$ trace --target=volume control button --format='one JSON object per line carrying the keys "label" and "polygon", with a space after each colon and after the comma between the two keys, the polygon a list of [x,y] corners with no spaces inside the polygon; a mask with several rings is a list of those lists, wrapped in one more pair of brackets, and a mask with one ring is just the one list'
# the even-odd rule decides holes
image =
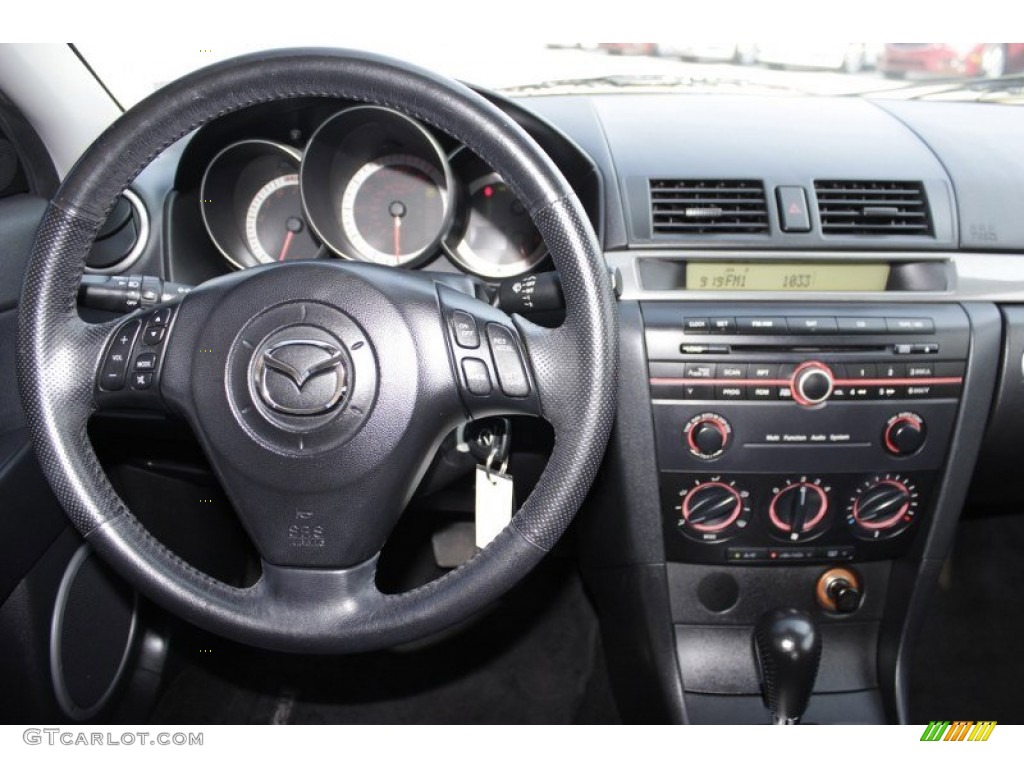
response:
{"label": "volume control button", "polygon": [[798,366],[794,373],[791,381],[794,400],[801,405],[808,406],[820,404],[829,398],[833,391],[834,377],[832,371],[824,364],[812,361]]}

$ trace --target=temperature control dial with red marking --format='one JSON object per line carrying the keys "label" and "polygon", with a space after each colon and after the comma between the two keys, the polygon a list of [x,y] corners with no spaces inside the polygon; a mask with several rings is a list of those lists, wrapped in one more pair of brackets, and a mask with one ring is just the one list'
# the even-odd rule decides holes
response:
{"label": "temperature control dial with red marking", "polygon": [[712,543],[730,538],[740,532],[748,525],[751,512],[748,492],[738,487],[735,482],[718,477],[697,479],[693,485],[679,492],[680,502],[675,508],[679,515],[677,524],[680,531],[692,538],[702,542]]}
{"label": "temperature control dial with red marking", "polygon": [[715,413],[704,413],[690,419],[684,428],[684,439],[687,448],[692,455],[704,459],[714,459],[723,453],[728,447],[732,432],[731,426],[725,418]]}
{"label": "temperature control dial with red marking", "polygon": [[888,452],[896,456],[908,456],[914,454],[923,446],[926,436],[926,426],[922,416],[912,412],[902,412],[889,419],[883,433],[883,445]]}
{"label": "temperature control dial with red marking", "polygon": [[824,531],[829,507],[829,486],[825,486],[820,479],[811,479],[804,477],[797,481],[789,481],[778,487],[773,488],[774,495],[769,506],[769,518],[773,527],[773,533],[791,542],[804,541],[818,535]]}
{"label": "temperature control dial with red marking", "polygon": [[913,522],[919,506],[919,495],[914,484],[903,476],[888,474],[873,477],[861,484],[850,499],[846,519],[848,527],[855,536],[868,540],[891,538],[906,530]]}
{"label": "temperature control dial with red marking", "polygon": [[814,361],[809,361],[798,366],[794,372],[791,381],[791,387],[794,401],[803,406],[813,406],[825,402],[833,392],[834,376],[832,370],[825,364]]}

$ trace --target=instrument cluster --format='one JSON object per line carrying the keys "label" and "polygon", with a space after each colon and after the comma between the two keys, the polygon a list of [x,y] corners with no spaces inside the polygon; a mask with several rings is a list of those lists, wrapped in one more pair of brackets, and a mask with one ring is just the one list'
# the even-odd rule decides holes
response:
{"label": "instrument cluster", "polygon": [[232,143],[217,153],[204,169],[200,191],[202,218],[208,235],[226,260],[238,269],[287,260],[336,257],[399,267],[420,267],[444,255],[463,270],[486,279],[498,280],[527,273],[548,255],[542,239],[525,208],[504,180],[468,149],[460,146],[447,152],[432,134],[412,118],[377,106],[352,106],[336,112],[314,130],[303,148],[265,139],[246,139]]}

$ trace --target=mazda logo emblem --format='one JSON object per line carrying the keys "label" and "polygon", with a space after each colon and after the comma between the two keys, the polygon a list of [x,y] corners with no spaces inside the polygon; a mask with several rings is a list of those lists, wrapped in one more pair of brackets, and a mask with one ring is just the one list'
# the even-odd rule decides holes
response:
{"label": "mazda logo emblem", "polygon": [[280,341],[267,347],[257,357],[253,373],[257,390],[264,403],[273,410],[290,415],[314,415],[323,413],[334,407],[346,392],[346,375],[343,352],[337,347],[324,341],[303,339]]}

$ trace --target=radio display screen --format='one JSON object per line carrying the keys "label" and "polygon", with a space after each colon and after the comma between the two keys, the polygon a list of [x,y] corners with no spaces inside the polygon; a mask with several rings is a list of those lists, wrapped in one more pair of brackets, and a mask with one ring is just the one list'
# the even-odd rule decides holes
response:
{"label": "radio display screen", "polygon": [[691,262],[686,264],[686,289],[693,291],[762,291],[783,292],[798,291],[821,292],[885,291],[890,269],[888,264],[857,264],[794,262],[789,263],[769,262]]}

